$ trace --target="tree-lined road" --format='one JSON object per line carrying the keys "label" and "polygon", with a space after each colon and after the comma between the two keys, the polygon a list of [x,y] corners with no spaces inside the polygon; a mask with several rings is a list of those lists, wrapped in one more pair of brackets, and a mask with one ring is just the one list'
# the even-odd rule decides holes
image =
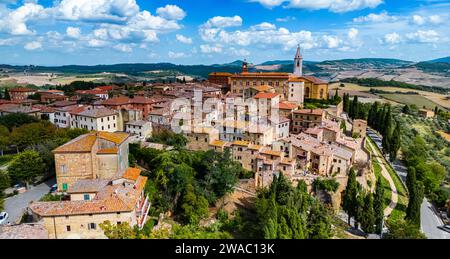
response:
{"label": "tree-lined road", "polygon": [[[421,207],[421,229],[428,239],[450,239],[450,234],[438,228],[444,224],[441,219],[427,199],[424,199],[423,203]],[[398,160],[391,164],[394,169],[396,173],[404,183],[406,182],[407,170],[406,166],[400,161]],[[371,137],[380,149],[382,149],[382,138],[371,129],[369,127],[367,130],[367,135]]]}

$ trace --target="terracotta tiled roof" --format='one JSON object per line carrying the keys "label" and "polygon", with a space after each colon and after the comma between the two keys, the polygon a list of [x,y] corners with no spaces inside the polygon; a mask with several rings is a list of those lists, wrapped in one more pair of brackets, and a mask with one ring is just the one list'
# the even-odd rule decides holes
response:
{"label": "terracotta tiled roof", "polygon": [[235,141],[231,144],[234,145],[239,146],[248,147],[250,143],[246,141]]}
{"label": "terracotta tiled roof", "polygon": [[36,92],[37,90],[29,88],[12,88],[14,89],[10,89],[9,92]]}
{"label": "terracotta tiled roof", "polygon": [[225,72],[213,72],[208,75],[210,76],[232,76],[233,74]]}
{"label": "terracotta tiled roof", "polygon": [[279,96],[279,94],[275,93],[269,93],[261,92],[257,94],[253,97],[256,99],[271,99],[275,98]]}
{"label": "terracotta tiled roof", "polygon": [[71,194],[84,193],[95,193],[99,192],[102,188],[106,187],[110,182],[109,180],[97,179],[90,179],[86,180],[79,180],[70,186],[67,192],[67,193]]}
{"label": "terracotta tiled roof", "polygon": [[298,105],[294,103],[284,102],[280,102],[278,105],[278,109],[287,110],[293,110],[299,107],[298,106]]}
{"label": "terracotta tiled roof", "polygon": [[273,87],[266,85],[262,85],[258,86],[252,86],[251,88],[256,90],[260,92],[262,92],[269,91],[273,89]]}
{"label": "terracotta tiled roof", "polygon": [[101,189],[92,201],[73,201],[51,202],[34,202],[29,205],[30,209],[36,214],[44,217],[55,216],[83,215],[90,214],[99,214],[123,212],[129,212],[134,210],[147,181],[148,177],[139,176],[135,182],[131,185],[115,184],[117,185],[109,185]]}
{"label": "terracotta tiled roof", "polygon": [[267,149],[262,151],[259,153],[263,154],[275,156],[277,156],[281,157],[283,153],[278,151],[274,151],[269,149]]}
{"label": "terracotta tiled roof", "polygon": [[95,134],[86,134],[81,136],[80,136],[65,144],[52,151],[55,153],[80,153],[91,152],[93,145],[94,145],[97,138]]}
{"label": "terracotta tiled roof", "polygon": [[106,132],[98,132],[98,136],[103,139],[110,141],[116,144],[122,144],[129,136],[129,134],[128,133],[118,132],[114,133]]}
{"label": "terracotta tiled roof", "polygon": [[77,115],[92,118],[98,118],[110,116],[118,115],[118,111],[105,108],[97,108],[95,109],[91,109],[85,110],[81,112],[78,113],[74,112],[70,112],[75,114]]}
{"label": "terracotta tiled roof", "polygon": [[128,168],[125,172],[123,176],[124,180],[125,179],[136,181],[140,175],[141,174],[141,170],[137,168]]}
{"label": "terracotta tiled roof", "polygon": [[223,147],[226,143],[226,142],[218,140],[216,140],[210,143],[211,146],[219,147]]}
{"label": "terracotta tiled roof", "polygon": [[321,109],[300,109],[302,110],[297,110],[293,112],[297,114],[314,115],[319,115],[319,116],[323,115],[324,111]]}

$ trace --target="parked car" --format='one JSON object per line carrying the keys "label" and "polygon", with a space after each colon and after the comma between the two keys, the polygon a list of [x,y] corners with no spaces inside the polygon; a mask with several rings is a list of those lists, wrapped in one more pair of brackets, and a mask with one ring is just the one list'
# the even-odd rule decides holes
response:
{"label": "parked car", "polygon": [[50,193],[56,193],[58,189],[58,185],[56,184],[52,186],[49,192]]}
{"label": "parked car", "polygon": [[0,225],[2,225],[7,224],[7,223],[9,216],[7,212],[1,212],[0,215]]}
{"label": "parked car", "polygon": [[440,229],[449,233],[450,233],[450,225],[445,225],[438,228]]}

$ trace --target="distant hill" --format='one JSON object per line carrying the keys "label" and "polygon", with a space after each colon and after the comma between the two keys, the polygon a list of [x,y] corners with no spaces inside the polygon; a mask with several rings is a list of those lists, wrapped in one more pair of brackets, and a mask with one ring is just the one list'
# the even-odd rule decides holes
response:
{"label": "distant hill", "polygon": [[448,76],[450,76],[450,63],[444,62],[420,62],[414,65],[421,70],[425,72],[431,73],[435,73],[444,74]]}
{"label": "distant hill", "polygon": [[449,57],[445,57],[441,58],[428,61],[428,62],[433,63],[450,63],[450,55]]}
{"label": "distant hill", "polygon": [[352,68],[356,67],[368,69],[379,69],[399,67],[414,64],[410,61],[401,60],[397,59],[377,58],[363,58],[361,59],[353,59],[331,60],[325,61],[318,63],[318,65],[325,66],[338,66],[344,68]]}

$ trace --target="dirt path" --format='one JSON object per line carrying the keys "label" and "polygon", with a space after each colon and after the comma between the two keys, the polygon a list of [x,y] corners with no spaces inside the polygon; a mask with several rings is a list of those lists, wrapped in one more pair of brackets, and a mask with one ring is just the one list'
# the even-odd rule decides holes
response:
{"label": "dirt path", "polygon": [[386,168],[384,159],[372,142],[368,141],[370,142],[368,142],[371,148],[375,153],[373,154],[374,156],[377,160],[380,165],[382,170],[381,171],[382,175],[389,183],[392,192],[391,201],[390,205],[385,209],[384,213],[386,217],[389,217],[394,209],[395,209],[398,203],[399,198],[398,195],[398,191],[392,178],[389,172]]}

